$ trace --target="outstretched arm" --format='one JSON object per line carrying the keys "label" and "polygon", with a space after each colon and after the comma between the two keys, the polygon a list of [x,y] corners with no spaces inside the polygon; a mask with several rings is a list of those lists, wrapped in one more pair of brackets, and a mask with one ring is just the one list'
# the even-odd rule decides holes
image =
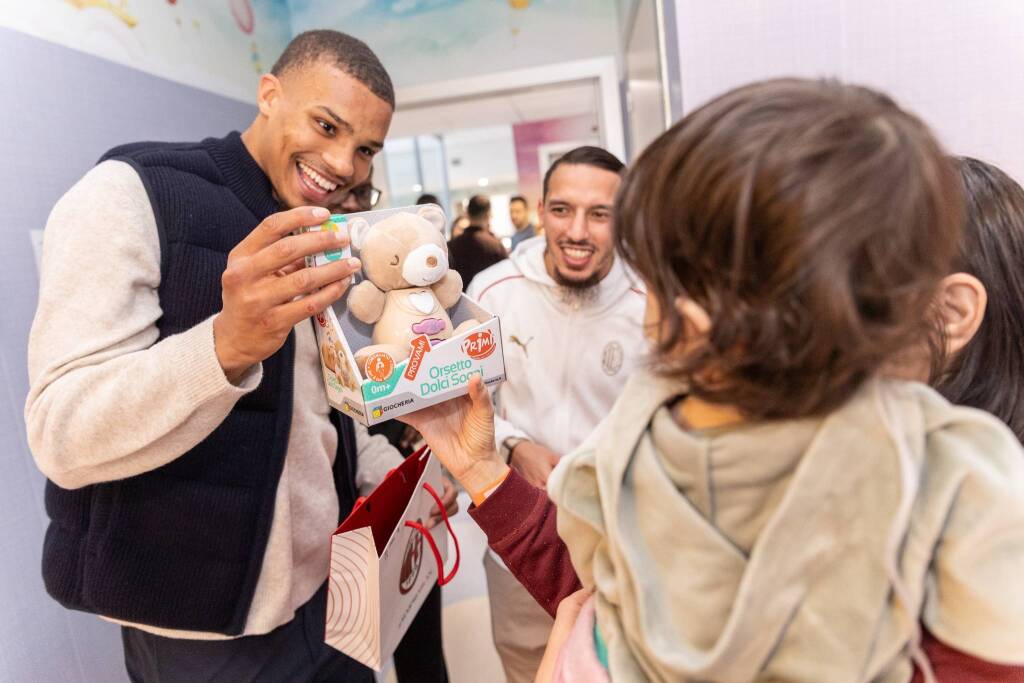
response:
{"label": "outstretched arm", "polygon": [[517,578],[543,607],[553,615],[560,601],[580,587],[566,547],[557,534],[556,509],[544,490],[531,485],[502,461],[495,447],[493,405],[481,379],[475,376],[469,383],[469,394],[398,418],[419,431],[424,439],[448,470],[469,492],[475,504],[470,513],[487,535],[489,544],[503,559]]}

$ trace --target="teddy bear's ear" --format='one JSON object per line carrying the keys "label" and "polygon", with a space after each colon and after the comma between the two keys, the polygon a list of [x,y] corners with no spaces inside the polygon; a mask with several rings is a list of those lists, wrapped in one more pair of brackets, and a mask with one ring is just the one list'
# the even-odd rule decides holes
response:
{"label": "teddy bear's ear", "polygon": [[362,250],[365,244],[367,236],[371,226],[364,218],[357,218],[348,223],[351,245],[357,249]]}
{"label": "teddy bear's ear", "polygon": [[430,222],[436,228],[443,233],[446,226],[446,220],[443,211],[436,206],[430,205],[423,205],[418,211],[418,215]]}

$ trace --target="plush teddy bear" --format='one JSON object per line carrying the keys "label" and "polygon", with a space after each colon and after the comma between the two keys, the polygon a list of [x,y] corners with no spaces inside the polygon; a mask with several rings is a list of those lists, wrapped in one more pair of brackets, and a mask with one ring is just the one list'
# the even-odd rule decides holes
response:
{"label": "plush teddy bear", "polygon": [[379,351],[388,354],[396,364],[409,357],[411,340],[424,334],[434,345],[477,325],[476,320],[466,320],[455,330],[446,309],[456,304],[462,294],[462,279],[458,273],[448,268],[447,246],[443,236],[445,221],[443,212],[435,205],[423,205],[416,213],[398,212],[371,226],[365,219],[357,218],[349,224],[351,243],[360,253],[365,279],[353,288],[348,295],[347,306],[357,319],[374,326],[371,344],[355,353],[358,368],[365,373],[365,360]]}

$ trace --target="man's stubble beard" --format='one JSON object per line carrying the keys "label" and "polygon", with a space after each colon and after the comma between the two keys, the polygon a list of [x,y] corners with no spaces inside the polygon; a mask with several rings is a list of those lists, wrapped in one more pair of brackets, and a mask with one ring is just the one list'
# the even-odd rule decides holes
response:
{"label": "man's stubble beard", "polygon": [[597,272],[583,280],[575,280],[564,277],[556,267],[554,279],[559,288],[559,295],[563,302],[571,305],[576,304],[582,305],[590,303],[597,299],[599,290],[598,288],[602,278]]}

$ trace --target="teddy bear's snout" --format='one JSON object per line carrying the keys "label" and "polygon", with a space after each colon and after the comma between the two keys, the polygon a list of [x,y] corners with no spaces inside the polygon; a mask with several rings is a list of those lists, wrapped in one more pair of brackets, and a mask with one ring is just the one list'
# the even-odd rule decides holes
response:
{"label": "teddy bear's snout", "polygon": [[441,248],[434,244],[420,245],[408,253],[405,258],[402,270],[404,279],[414,286],[429,286],[440,280],[448,270],[448,262],[444,252]]}

